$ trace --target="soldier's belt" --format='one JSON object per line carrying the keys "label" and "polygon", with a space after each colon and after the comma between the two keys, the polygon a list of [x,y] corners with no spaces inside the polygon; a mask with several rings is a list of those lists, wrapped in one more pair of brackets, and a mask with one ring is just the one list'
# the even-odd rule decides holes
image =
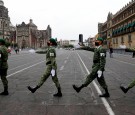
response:
{"label": "soldier's belt", "polygon": [[93,63],[99,63],[99,61],[98,60],[94,60]]}
{"label": "soldier's belt", "polygon": [[49,62],[46,62],[46,65],[51,64],[51,61],[47,61]]}

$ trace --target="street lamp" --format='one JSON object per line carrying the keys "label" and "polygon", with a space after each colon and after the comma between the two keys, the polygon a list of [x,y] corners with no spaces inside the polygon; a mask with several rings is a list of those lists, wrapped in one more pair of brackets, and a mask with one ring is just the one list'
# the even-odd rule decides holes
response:
{"label": "street lamp", "polygon": [[4,38],[4,29],[5,25],[4,27],[5,22],[2,18],[3,29],[2,27],[3,31],[3,40]]}

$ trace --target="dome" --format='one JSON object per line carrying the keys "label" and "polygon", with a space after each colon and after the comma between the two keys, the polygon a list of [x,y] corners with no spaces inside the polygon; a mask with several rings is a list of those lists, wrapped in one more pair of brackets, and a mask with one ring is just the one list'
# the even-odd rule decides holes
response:
{"label": "dome", "polygon": [[32,18],[31,20],[30,18],[29,26],[36,27],[37,27],[33,22]]}
{"label": "dome", "polygon": [[1,0],[0,1],[0,6],[4,6],[4,2]]}

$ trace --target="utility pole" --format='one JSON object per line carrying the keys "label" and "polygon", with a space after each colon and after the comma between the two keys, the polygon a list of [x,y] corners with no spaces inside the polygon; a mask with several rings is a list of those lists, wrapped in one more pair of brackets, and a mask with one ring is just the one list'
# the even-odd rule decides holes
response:
{"label": "utility pole", "polygon": [[4,26],[5,22],[2,18],[3,30],[3,40],[4,38]]}

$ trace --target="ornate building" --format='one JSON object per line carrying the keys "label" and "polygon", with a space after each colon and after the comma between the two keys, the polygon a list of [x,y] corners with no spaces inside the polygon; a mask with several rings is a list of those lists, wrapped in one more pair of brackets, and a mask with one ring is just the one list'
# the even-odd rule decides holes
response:
{"label": "ornate building", "polygon": [[122,45],[126,45],[126,47],[130,48],[135,47],[135,0],[133,0],[127,4],[115,14],[113,16],[113,14],[109,12],[108,14],[107,21],[103,23],[98,23],[98,30],[99,36],[104,38],[106,42],[105,42],[107,46],[108,47],[112,46],[114,48],[119,48],[121,44]]}
{"label": "ornate building", "polygon": [[33,22],[31,18],[30,21],[28,24],[25,24],[23,21],[22,24],[16,26],[16,43],[18,43],[18,45],[20,48],[24,48],[28,47],[32,48],[45,47],[47,44],[47,40],[51,38],[51,29],[49,25],[48,26],[46,30],[38,30],[36,25]]}
{"label": "ornate building", "polygon": [[11,24],[10,19],[10,17],[8,15],[8,9],[4,6],[4,2],[1,0],[0,1],[0,38],[7,39],[5,40],[12,41],[10,38],[11,38],[11,34],[14,30],[15,32],[15,27]]}

